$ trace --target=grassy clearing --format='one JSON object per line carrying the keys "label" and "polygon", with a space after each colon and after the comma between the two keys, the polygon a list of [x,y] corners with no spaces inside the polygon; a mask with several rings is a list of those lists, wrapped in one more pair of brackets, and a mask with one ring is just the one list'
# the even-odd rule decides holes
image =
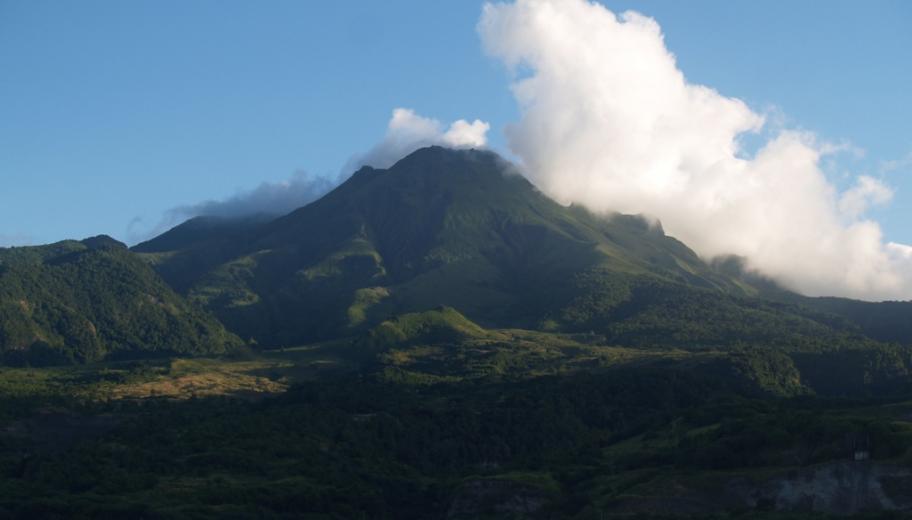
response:
{"label": "grassy clearing", "polygon": [[223,395],[250,395],[279,393],[287,389],[288,381],[283,377],[275,378],[264,375],[285,367],[285,363],[266,360],[225,362],[217,359],[176,359],[171,362],[170,370],[149,380],[115,385],[104,395],[98,396],[107,399],[134,399],[157,398],[182,399]]}
{"label": "grassy clearing", "polygon": [[353,362],[345,358],[346,350],[333,347],[338,345],[318,344],[252,354],[244,359],[212,358],[176,358],[130,362],[97,363],[75,366],[40,368],[0,368],[0,399],[11,400],[24,398],[50,402],[59,397],[89,402],[97,401],[138,400],[154,398],[177,399],[218,396],[253,397],[284,392],[294,382],[313,379],[328,373],[337,373],[351,369]]}

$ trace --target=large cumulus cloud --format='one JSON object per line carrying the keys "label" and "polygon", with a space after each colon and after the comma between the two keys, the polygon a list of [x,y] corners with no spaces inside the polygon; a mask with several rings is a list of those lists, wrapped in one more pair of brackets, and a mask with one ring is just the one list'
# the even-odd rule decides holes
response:
{"label": "large cumulus cloud", "polygon": [[838,150],[807,132],[785,130],[763,133],[766,142],[752,155],[741,147],[741,137],[764,129],[765,118],[737,99],[688,81],[665,44],[658,22],[637,12],[614,13],[599,4],[583,0],[519,0],[511,4],[486,4],[478,28],[486,50],[514,70],[513,92],[521,110],[521,119],[506,130],[510,148],[534,183],[560,201],[581,203],[595,210],[646,214],[661,219],[666,230],[708,258],[732,254],[746,257],[748,267],[773,277],[791,288],[810,294],[835,294],[869,299],[912,298],[912,247],[884,242],[879,224],[864,217],[869,207],[889,201],[893,190],[874,177],[860,176],[854,186],[841,194],[821,169],[821,158]]}

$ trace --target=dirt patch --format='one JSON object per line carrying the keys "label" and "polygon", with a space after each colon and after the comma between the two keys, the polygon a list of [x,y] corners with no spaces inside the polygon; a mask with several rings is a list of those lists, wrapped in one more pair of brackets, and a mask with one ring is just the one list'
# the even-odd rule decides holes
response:
{"label": "dirt patch", "polygon": [[226,372],[215,371],[171,377],[163,377],[159,379],[142,383],[118,386],[112,389],[107,397],[113,399],[138,399],[153,398],[184,399],[224,395],[230,395],[247,398],[282,393],[287,389],[287,383],[259,376],[235,372]]}

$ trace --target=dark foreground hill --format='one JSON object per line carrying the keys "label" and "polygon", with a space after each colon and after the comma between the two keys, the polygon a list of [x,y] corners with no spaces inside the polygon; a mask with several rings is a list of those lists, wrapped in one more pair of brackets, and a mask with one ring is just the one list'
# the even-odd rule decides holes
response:
{"label": "dark foreground hill", "polygon": [[0,354],[6,364],[53,364],[92,361],[104,358],[157,356],[179,354],[222,354],[240,345],[239,340],[206,312],[193,307],[177,294],[144,262],[115,240],[102,236],[81,241],[66,241],[44,246],[0,249]]}
{"label": "dark foreground hill", "polygon": [[[908,390],[891,400],[814,398],[799,392],[805,385],[785,363],[754,363],[742,354],[611,347],[585,343],[589,335],[552,335],[528,331],[483,329],[449,308],[384,320],[358,346],[335,343],[265,352],[242,360],[166,359],[40,369],[0,367],[0,518],[223,518],[534,519],[771,520],[900,519],[912,512],[912,406]],[[751,373],[764,387],[778,375],[780,395],[760,393],[743,378]],[[366,350],[377,355],[374,361],[357,359]]]}

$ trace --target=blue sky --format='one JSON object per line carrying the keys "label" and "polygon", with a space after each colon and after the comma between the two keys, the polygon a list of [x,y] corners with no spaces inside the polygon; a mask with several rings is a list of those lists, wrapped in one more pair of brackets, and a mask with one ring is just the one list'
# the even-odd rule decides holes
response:
{"label": "blue sky", "polygon": [[[491,123],[490,145],[504,150],[503,127],[519,117],[502,64],[484,55],[475,28],[483,4],[464,1],[313,2],[147,1],[0,1],[0,245],[47,242],[104,233],[126,240],[128,225],[138,216],[150,228],[171,207],[227,197],[266,181],[281,181],[299,170],[332,177],[352,155],[366,150],[382,138],[393,107],[406,107],[442,121],[479,118]],[[633,9],[655,18],[664,30],[666,42],[688,79],[745,101],[757,111],[775,113],[787,126],[810,130],[828,141],[850,143],[865,155],[840,154],[826,166],[838,186],[843,172],[864,173],[882,179],[897,191],[892,203],[873,212],[889,240],[912,244],[912,239],[912,70],[912,2],[618,2],[603,2],[614,11]]]}

